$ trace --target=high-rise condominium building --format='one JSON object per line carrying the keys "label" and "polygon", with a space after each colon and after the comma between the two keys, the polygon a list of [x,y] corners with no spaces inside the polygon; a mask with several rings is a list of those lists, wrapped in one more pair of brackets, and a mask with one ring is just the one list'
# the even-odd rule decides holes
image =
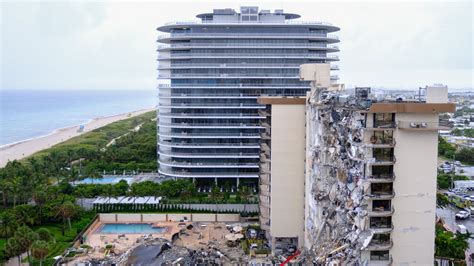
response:
{"label": "high-rise condominium building", "polygon": [[[265,118],[264,106],[257,103],[257,98],[262,95],[287,96],[304,96],[310,88],[309,82],[299,80],[298,73],[300,65],[306,63],[327,63],[339,60],[333,53],[339,51],[333,44],[338,42],[338,38],[330,34],[340,29],[323,22],[307,22],[296,20],[299,15],[276,10],[272,13],[268,10],[260,10],[256,7],[241,7],[240,13],[230,9],[216,9],[211,13],[198,14],[199,22],[175,22],[159,27],[159,31],[168,33],[158,37],[159,47],[159,105],[159,173],[164,176],[178,178],[203,178],[236,182],[243,179],[257,181],[259,168],[260,141],[263,128],[258,122]],[[337,65],[330,65],[333,70],[337,70]]]}

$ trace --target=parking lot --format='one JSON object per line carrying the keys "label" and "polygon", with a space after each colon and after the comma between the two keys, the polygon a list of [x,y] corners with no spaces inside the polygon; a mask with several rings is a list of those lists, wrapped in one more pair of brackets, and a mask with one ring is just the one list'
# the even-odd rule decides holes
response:
{"label": "parking lot", "polygon": [[[474,216],[471,217],[464,220],[456,220],[455,218],[455,214],[461,210],[461,209],[451,206],[442,209],[438,208],[436,212],[438,217],[443,218],[443,219],[448,225],[452,230],[456,230],[457,226],[457,224],[461,224],[465,226],[466,226],[467,231],[474,233]],[[470,253],[474,253],[474,239],[470,239],[469,242],[470,243],[470,247],[469,251]]]}

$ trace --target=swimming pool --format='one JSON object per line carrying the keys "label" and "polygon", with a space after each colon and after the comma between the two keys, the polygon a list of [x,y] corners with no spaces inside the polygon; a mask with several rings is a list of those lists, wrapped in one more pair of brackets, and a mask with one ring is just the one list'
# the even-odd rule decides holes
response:
{"label": "swimming pool", "polygon": [[107,176],[109,177],[95,178],[86,178],[80,181],[75,182],[74,184],[115,184],[119,182],[121,180],[125,180],[129,185],[133,179],[132,177],[112,176]]}
{"label": "swimming pool", "polygon": [[97,231],[97,233],[104,234],[150,234],[165,233],[168,229],[165,227],[153,227],[152,224],[140,223],[132,223],[128,224],[116,223],[106,223],[101,226]]}

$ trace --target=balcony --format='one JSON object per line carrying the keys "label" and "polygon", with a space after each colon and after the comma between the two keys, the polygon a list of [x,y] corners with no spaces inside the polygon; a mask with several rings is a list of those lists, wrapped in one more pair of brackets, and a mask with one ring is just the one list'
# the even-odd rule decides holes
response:
{"label": "balcony", "polygon": [[259,158],[259,155],[256,153],[219,153],[186,153],[170,151],[165,151],[159,150],[158,153],[161,156],[177,158]]}
{"label": "balcony", "polygon": [[199,133],[175,132],[171,132],[163,133],[159,132],[159,135],[160,139],[163,138],[195,138],[200,139],[198,138],[209,139],[220,139],[218,138],[227,139],[249,139],[247,138],[256,139],[261,139],[260,134],[256,133],[221,133],[217,132],[213,133]]}
{"label": "balcony", "polygon": [[258,124],[254,124],[232,123],[181,123],[159,123],[159,127],[176,128],[202,128],[223,129],[229,129],[236,128],[241,129],[245,128],[254,129],[261,129],[265,128],[263,127]]}
{"label": "balcony", "polygon": [[441,122],[423,122],[403,121],[398,121],[397,126],[398,124],[398,129],[408,131],[432,131],[447,130],[451,130],[451,128],[449,124]]}
{"label": "balcony", "polygon": [[[273,63],[264,64],[244,63],[233,63],[211,64],[203,64],[197,63],[193,64],[185,63],[174,63],[169,64],[158,64],[158,70],[163,69],[206,69],[210,68],[223,69],[241,69],[239,68],[248,69],[254,68],[275,69],[299,69],[301,64],[287,64],[281,63],[283,64]],[[339,70],[339,65],[331,65],[331,70]]]}
{"label": "balcony", "polygon": [[365,195],[364,194],[364,198],[371,200],[386,200],[393,199],[395,195],[395,192],[372,192],[372,193]]}
{"label": "balcony", "polygon": [[158,42],[168,41],[172,39],[196,39],[201,38],[224,39],[254,38],[257,39],[308,39],[325,40],[332,43],[339,42],[339,37],[335,35],[323,33],[237,33],[233,32],[225,33],[196,33],[184,32],[182,33],[175,33],[165,34],[158,36]]}
{"label": "balcony", "polygon": [[384,122],[376,121],[376,123],[372,126],[374,127],[367,127],[364,129],[368,130],[377,131],[392,130],[396,128],[396,124],[394,121]]}
{"label": "balcony", "polygon": [[299,79],[299,76],[296,74],[261,74],[255,75],[257,74],[239,73],[233,73],[229,74],[225,73],[215,73],[197,74],[193,74],[159,74],[158,77],[160,79],[198,79],[221,78],[226,78],[230,79],[241,78],[267,79],[285,78],[292,79]]}
{"label": "balcony", "polygon": [[368,246],[367,246],[366,250],[373,251],[389,250],[393,245],[393,241],[391,240],[376,240],[372,239],[372,240]]}
{"label": "balcony", "polygon": [[240,172],[232,173],[222,172],[224,173],[208,172],[202,172],[192,173],[194,172],[181,171],[163,170],[159,169],[159,174],[169,176],[177,177],[196,178],[258,178],[258,174],[250,173],[244,173]]}
{"label": "balcony", "polygon": [[166,159],[160,159],[159,161],[160,165],[171,166],[169,167],[190,168],[258,168],[259,166],[255,163],[211,163],[213,162],[205,163],[180,162],[174,160]]}
{"label": "balcony", "polygon": [[160,99],[168,99],[166,98],[175,99],[256,99],[261,95],[245,94],[213,94],[197,94],[177,93],[159,93]]}
{"label": "balcony", "polygon": [[393,174],[374,174],[370,176],[367,176],[367,180],[372,183],[386,183],[393,182],[395,178],[395,175]]}
{"label": "balcony", "polygon": [[200,119],[204,118],[207,119],[265,119],[266,117],[264,116],[251,114],[241,113],[210,113],[206,114],[198,113],[197,114],[193,113],[180,113],[160,112],[159,116],[163,118],[188,118],[195,119],[193,118]]}
{"label": "balcony", "polygon": [[217,88],[223,89],[227,88],[250,89],[263,89],[268,88],[272,89],[281,88],[285,89],[292,88],[310,89],[310,85],[302,83],[292,84],[250,84],[246,83],[246,84],[241,83],[237,84],[195,84],[158,84],[158,88],[162,89],[171,88],[198,88],[203,89],[207,88],[215,90]]}
{"label": "balcony", "polygon": [[267,163],[272,161],[263,153],[261,153],[260,156],[260,161],[262,162],[264,162]]}
{"label": "balcony", "polygon": [[165,105],[158,105],[163,109],[215,109],[263,109],[266,107],[265,106],[253,104],[230,104],[222,105],[222,103],[208,104],[201,104],[197,105],[185,103],[172,103],[174,104],[163,106]]}
{"label": "balcony", "polygon": [[336,45],[332,45],[324,43],[309,43],[305,44],[287,43],[233,43],[225,42],[223,43],[174,43],[167,45],[159,45],[157,50],[170,50],[174,49],[179,50],[179,49],[214,48],[237,48],[235,49],[244,48],[290,48],[315,49],[320,50],[339,51],[339,47]]}
{"label": "balcony", "polygon": [[393,156],[394,150],[393,148],[373,148],[372,151],[372,156],[373,157],[368,160],[368,164],[373,165],[393,165],[396,161],[394,154]]}
{"label": "balcony", "polygon": [[386,207],[373,207],[372,210],[369,210],[368,215],[371,217],[384,217],[393,215],[394,211],[394,208],[392,207],[384,208]]}
{"label": "balcony", "polygon": [[192,143],[180,142],[180,143],[164,141],[160,141],[158,145],[165,147],[187,148],[210,148],[214,149],[216,148],[237,149],[257,149],[261,146],[257,143]]}
{"label": "balcony", "polygon": [[292,54],[286,53],[278,53],[272,54],[268,53],[175,53],[173,54],[159,54],[158,57],[159,60],[175,59],[188,58],[301,58],[318,59],[325,60],[338,61],[339,60],[338,56],[334,55],[321,54],[301,53],[296,53]]}

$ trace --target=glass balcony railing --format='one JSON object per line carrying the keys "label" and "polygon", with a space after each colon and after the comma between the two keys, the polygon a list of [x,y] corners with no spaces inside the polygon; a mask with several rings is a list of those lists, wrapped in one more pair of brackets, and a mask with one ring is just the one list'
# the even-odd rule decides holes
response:
{"label": "glass balcony railing", "polygon": [[158,87],[161,88],[210,88],[215,89],[216,87],[219,88],[267,88],[265,87],[272,88],[306,88],[310,89],[310,85],[308,84],[300,83],[302,84],[247,84],[249,83],[243,84],[196,84],[192,83],[194,84],[159,84]]}
{"label": "glass balcony railing", "polygon": [[270,47],[292,48],[290,49],[297,48],[308,48],[310,49],[319,48],[331,50],[339,50],[339,47],[337,45],[333,45],[322,43],[293,44],[291,43],[234,43],[226,42],[224,43],[180,43],[165,45],[159,45],[158,50],[170,49],[175,48],[195,48],[206,47],[229,48],[244,48],[248,47],[250,48],[257,47],[265,48]]}
{"label": "glass balcony railing", "polygon": [[249,178],[258,178],[258,173],[233,172],[191,172],[183,170],[184,171],[168,170],[162,170],[160,167],[159,172],[161,174],[176,177],[191,177],[212,178],[228,178],[232,177]]}
{"label": "glass balcony railing", "polygon": [[158,40],[161,40],[173,38],[191,37],[196,38],[280,38],[284,39],[289,38],[305,38],[311,39],[313,38],[318,39],[324,39],[339,40],[339,37],[337,35],[322,33],[277,33],[279,32],[271,33],[238,33],[234,32],[224,33],[212,33],[214,32],[204,33],[179,32],[181,33],[173,33],[165,34],[158,36]]}
{"label": "glass balcony railing", "polygon": [[159,162],[164,165],[173,167],[194,168],[205,168],[209,167],[224,168],[234,168],[238,167],[247,168],[259,168],[258,164],[256,163],[220,163],[208,162],[204,163],[200,162],[199,163],[195,162],[181,162],[173,160],[165,159],[160,159]]}
{"label": "glass balcony railing", "polygon": [[217,58],[221,57],[232,58],[237,58],[241,57],[250,58],[307,58],[317,59],[332,60],[339,60],[338,56],[334,55],[318,54],[312,54],[296,53],[292,54],[286,53],[273,53],[275,54],[267,53],[269,54],[263,53],[178,53],[180,54],[174,53],[176,54],[159,54],[157,59],[166,59],[189,58]]}
{"label": "glass balcony railing", "polygon": [[[244,63],[227,63],[217,64],[208,63],[210,64],[197,63],[193,64],[185,63],[173,63],[171,64],[159,64],[157,69],[164,69],[199,68],[246,68],[244,69],[251,68],[275,68],[279,69],[284,68],[294,68],[299,69],[301,64],[289,64],[281,63],[283,64],[273,63],[264,64]],[[339,70],[339,65],[331,65],[331,70]]]}
{"label": "glass balcony railing", "polygon": [[264,127],[258,124],[253,124],[233,123],[159,123],[159,127],[183,128],[262,128]]}
{"label": "glass balcony railing", "polygon": [[191,113],[180,113],[160,112],[160,117],[182,117],[184,118],[189,117],[193,118],[197,117],[204,118],[213,118],[217,119],[221,118],[242,119],[258,119],[265,118],[265,116],[258,114],[233,113],[205,113],[207,114],[199,113],[195,114]]}
{"label": "glass balcony railing", "polygon": [[206,153],[188,152],[188,153],[169,151],[162,151],[161,149],[157,152],[161,155],[172,157],[194,158],[259,158],[259,155],[254,153],[245,153],[241,152],[227,153]]}
{"label": "glass balcony railing", "polygon": [[201,147],[205,148],[209,147],[226,148],[256,148],[256,149],[260,148],[260,147],[259,143],[206,143],[177,143],[162,141],[160,141],[159,144],[165,146],[171,147],[186,148],[197,147],[197,148]]}
{"label": "glass balcony railing", "polygon": [[182,137],[180,138],[187,137],[193,137],[200,138],[198,137],[211,138],[222,138],[226,137],[245,138],[260,138],[260,134],[256,133],[221,133],[217,132],[211,133],[199,133],[177,132],[171,132],[167,133],[163,132],[164,133],[160,132],[159,135],[161,137],[178,137],[176,138]]}

